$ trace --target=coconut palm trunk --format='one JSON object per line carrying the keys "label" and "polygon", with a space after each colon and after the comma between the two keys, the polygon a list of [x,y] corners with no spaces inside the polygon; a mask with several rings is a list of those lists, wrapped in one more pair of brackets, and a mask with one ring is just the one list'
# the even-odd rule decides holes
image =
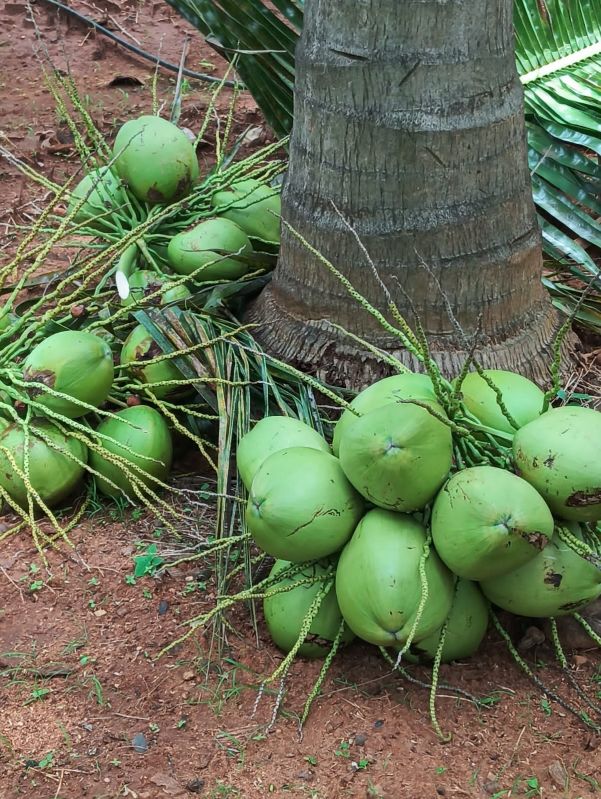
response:
{"label": "coconut palm trunk", "polygon": [[[384,295],[347,221],[363,242],[376,269],[408,322],[421,321],[434,355],[446,374],[456,374],[475,340],[482,365],[519,371],[541,382],[547,381],[557,318],[540,283],[542,256],[527,164],[522,91],[515,65],[511,0],[338,0],[306,0],[303,32],[297,49],[294,121],[288,174],[283,194],[283,218],[325,256],[376,306],[385,308]],[[329,325],[329,320],[397,355],[404,363],[414,366],[411,358],[347,293],[338,280],[284,226],[279,261],[272,281],[250,312],[262,340],[277,356],[316,368],[320,376],[357,387],[386,368]]]}

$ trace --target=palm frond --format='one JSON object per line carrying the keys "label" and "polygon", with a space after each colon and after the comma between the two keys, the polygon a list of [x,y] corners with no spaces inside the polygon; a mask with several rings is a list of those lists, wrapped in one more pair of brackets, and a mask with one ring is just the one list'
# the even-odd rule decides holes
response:
{"label": "palm frond", "polygon": [[[516,55],[518,68],[524,88],[527,111],[535,115],[544,127],[551,125],[553,135],[561,139],[561,128],[575,129],[585,136],[589,135],[598,147],[601,130],[601,113],[598,108],[601,98],[601,0],[573,0],[567,4],[564,0],[514,0],[514,13],[516,36]],[[581,146],[590,146],[582,139]]]}
{"label": "palm frond", "polygon": [[294,70],[294,50],[302,26],[303,4],[301,0],[277,0],[274,4],[279,14],[260,0],[166,0],[169,4],[206,37],[208,43],[230,62],[235,58],[237,72],[256,100],[269,124],[278,136],[289,135],[292,126]]}
{"label": "palm frond", "polygon": [[[601,247],[601,169],[595,156],[601,156],[601,0],[514,0],[517,68],[524,87],[529,161],[532,177],[533,197],[538,211],[545,253],[557,267],[586,283],[600,272],[586,246]],[[236,69],[261,108],[267,122],[280,136],[290,133],[293,117],[294,50],[303,20],[303,0],[275,0],[271,5],[262,0],[166,0],[198,29],[227,60],[236,59]]]}
{"label": "palm frond", "polygon": [[[528,131],[529,153],[534,200],[538,208],[545,251],[559,267],[586,283],[599,275],[599,270],[587,247],[593,252],[601,246],[601,169],[598,162],[601,150],[601,0],[514,0],[514,17],[516,36],[516,61],[524,89],[525,109],[529,122]],[[578,307],[575,288],[556,281],[546,281],[556,306],[567,312],[575,310],[579,321],[586,326],[599,330],[598,315],[586,313],[584,307]],[[596,305],[595,295],[588,293],[585,303]]]}

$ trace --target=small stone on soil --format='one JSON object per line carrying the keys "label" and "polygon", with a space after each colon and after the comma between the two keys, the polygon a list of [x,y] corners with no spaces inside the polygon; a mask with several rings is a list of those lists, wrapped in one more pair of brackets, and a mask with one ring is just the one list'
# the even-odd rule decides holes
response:
{"label": "small stone on soil", "polygon": [[363,747],[368,737],[364,734],[357,734],[354,738],[354,744],[361,747]]}
{"label": "small stone on soil", "polygon": [[521,651],[526,651],[542,644],[545,642],[545,634],[540,628],[533,626],[529,626],[518,645],[518,649]]}
{"label": "small stone on soil", "polygon": [[383,727],[384,723],[384,721],[382,720],[376,720],[374,723],[374,728],[379,729]]}
{"label": "small stone on soil", "polygon": [[186,784],[186,790],[192,793],[199,793],[203,790],[205,783],[204,779],[196,778]]}
{"label": "small stone on soil", "polygon": [[133,747],[136,752],[140,754],[145,753],[148,749],[148,744],[145,735],[142,733],[137,733],[133,738],[131,742]]}
{"label": "small stone on soil", "polygon": [[309,770],[304,770],[298,773],[297,776],[298,779],[306,781],[309,781],[313,779],[314,774],[311,770],[307,769]]}
{"label": "small stone on soil", "polygon": [[189,681],[194,679],[195,675],[196,674],[192,671],[187,671],[183,673],[183,680],[185,681]]}
{"label": "small stone on soil", "polygon": [[159,602],[158,609],[158,615],[161,616],[166,614],[169,608],[169,602],[166,600],[162,600]]}
{"label": "small stone on soil", "polygon": [[548,770],[549,775],[554,785],[562,791],[566,790],[568,782],[568,776],[565,768],[560,761],[554,761],[549,765]]}

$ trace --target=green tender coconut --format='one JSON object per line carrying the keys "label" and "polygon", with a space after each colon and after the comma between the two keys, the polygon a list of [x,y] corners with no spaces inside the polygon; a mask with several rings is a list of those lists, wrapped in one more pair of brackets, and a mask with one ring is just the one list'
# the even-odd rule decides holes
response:
{"label": "green tender coconut", "polygon": [[121,304],[126,306],[142,302],[146,296],[161,289],[168,279],[165,275],[160,275],[156,272],[151,270],[136,270],[127,278],[130,292],[127,298],[121,300]]}
{"label": "green tender coconut", "polygon": [[[54,507],[71,494],[79,485],[83,477],[88,457],[87,447],[81,441],[63,434],[55,424],[48,420],[37,418],[29,422],[29,443],[28,448],[30,484],[48,507]],[[18,505],[27,509],[28,503],[27,489],[23,480],[15,471],[7,453],[11,454],[18,468],[24,473],[25,432],[21,424],[14,423],[0,428],[0,484]],[[53,446],[48,445],[44,439],[51,441]]]}
{"label": "green tender coconut", "polygon": [[601,413],[593,409],[577,406],[566,406],[549,410],[516,433],[513,444],[513,458],[519,474],[536,488],[545,499],[554,513],[561,518],[579,521],[597,521],[601,519]]}
{"label": "green tender coconut", "polygon": [[[141,382],[149,384],[173,380],[184,380],[183,376],[171,360],[164,360],[153,364],[145,365],[144,361],[159,357],[164,354],[143,325],[138,325],[133,329],[124,343],[121,353],[120,360],[121,364],[129,367],[128,371]],[[187,384],[178,386],[157,386],[150,389],[158,399],[165,399],[176,400],[190,393],[190,388]]]}
{"label": "green tender coconut", "polygon": [[[453,605],[450,613],[442,653],[442,663],[469,658],[476,653],[486,633],[488,625],[488,605],[476,583],[466,580],[458,579]],[[412,662],[429,662],[434,660],[440,639],[441,628],[426,638],[411,646],[405,658]]]}
{"label": "green tender coconut", "polygon": [[126,122],[117,133],[113,149],[114,161],[114,169],[137,199],[152,205],[170,203],[187,196],[199,174],[198,163],[194,146],[183,131],[172,123],[157,116],[146,115]]}
{"label": "green tender coconut", "polygon": [[[426,540],[426,532],[422,525],[410,516],[374,508],[366,514],[340,556],[336,576],[336,594],[343,617],[355,634],[370,643],[387,647],[405,644],[415,621],[422,593],[419,565]],[[424,565],[429,594],[414,637],[415,643],[432,634],[441,627],[450,611],[454,590],[453,577],[440,560],[432,548]]]}
{"label": "green tender coconut", "polygon": [[13,313],[12,313],[5,308],[0,311],[0,332],[5,332],[18,321],[18,317]]}
{"label": "green tender coconut", "polygon": [[303,562],[323,558],[339,550],[351,536],[363,512],[363,502],[346,478],[337,459],[328,453],[308,447],[295,447],[275,452],[262,463],[253,480],[247,506],[246,523],[258,546],[274,557],[296,562]]}
{"label": "green tender coconut", "polygon": [[111,171],[107,166],[92,171],[81,180],[71,193],[67,214],[71,214],[76,207],[82,200],[86,200],[79,208],[73,218],[73,222],[77,224],[86,223],[95,230],[103,231],[113,228],[110,212],[114,211],[125,204],[126,200],[121,186],[121,182]]}
{"label": "green tender coconut", "polygon": [[[408,512],[423,508],[434,496],[446,478],[452,465],[452,437],[450,428],[431,414],[426,408],[409,403],[393,403],[369,412],[345,429],[340,439],[339,457],[341,465],[348,479],[361,494],[372,503],[385,509]],[[432,407],[444,416],[442,408],[431,403]]]}
{"label": "green tender coconut", "polygon": [[308,447],[326,452],[330,451],[327,443],[323,437],[308,425],[295,418],[283,416],[267,416],[258,422],[239,442],[236,455],[238,470],[243,483],[248,490],[257,471],[266,458],[275,452],[293,447]]}
{"label": "green tender coconut", "polygon": [[359,393],[350,404],[350,408],[344,410],[334,429],[332,448],[334,454],[338,456],[340,440],[345,430],[360,418],[358,414],[363,415],[371,411],[399,400],[415,399],[424,402],[438,403],[431,380],[427,375],[407,372],[385,378],[374,383]]}
{"label": "green tender coconut", "polygon": [[433,540],[438,553],[447,566],[459,577],[479,581],[505,574],[534,558],[548,542],[553,533],[554,524],[552,515],[544,500],[530,484],[508,471],[490,466],[480,466],[465,469],[453,475],[438,495],[433,505],[431,524]]}
{"label": "green tender coconut", "polygon": [[179,285],[175,285],[170,288],[168,288],[161,294],[161,305],[167,305],[175,303],[184,302],[192,297],[192,293],[185,285],[181,284]]}
{"label": "green tender coconut", "polygon": [[52,390],[72,397],[74,401],[57,397],[41,388],[31,387],[30,394],[36,401],[52,411],[73,419],[88,413],[88,409],[79,403],[85,403],[97,407],[104,403],[110,392],[114,375],[113,356],[108,343],[97,336],[85,331],[65,331],[51,335],[35,347],[27,357],[23,366],[23,377],[25,381],[41,383]]}
{"label": "green tender coconut", "polygon": [[[543,409],[544,393],[536,384],[519,374],[502,370],[484,370],[484,374],[492,381],[501,394],[505,407],[520,428],[540,415]],[[514,433],[515,429],[504,415],[498,403],[496,393],[476,371],[467,375],[461,385],[461,392],[463,401],[468,410],[484,425],[509,433]]]}
{"label": "green tender coconut", "polygon": [[[163,481],[168,477],[172,460],[172,440],[166,421],[159,412],[148,406],[140,405],[127,408],[102,421],[96,431],[112,439],[98,439],[102,447],[109,452],[119,456],[143,471],[145,475],[132,468],[132,473],[145,484],[156,488],[151,476]],[[92,451],[90,455],[90,466],[102,476],[96,478],[96,484],[101,493],[113,497],[124,494],[133,500],[136,496],[132,483],[120,465],[113,463],[98,452]],[[117,486],[110,485],[109,480]]]}
{"label": "green tender coconut", "polygon": [[204,221],[190,229],[178,234],[171,239],[168,248],[169,263],[174,271],[180,274],[189,275],[193,273],[195,281],[232,280],[245,275],[249,268],[248,256],[252,253],[252,247],[248,237],[240,227],[230,220],[218,218],[212,218]]}
{"label": "green tender coconut", "polygon": [[266,243],[279,244],[280,240],[280,227],[281,201],[279,190],[270,187],[255,179],[247,179],[233,184],[227,189],[217,192],[213,195],[212,202],[216,213],[222,217],[230,220],[240,226],[249,237]]}
{"label": "green tender coconut", "polygon": [[[556,535],[536,557],[517,569],[502,576],[481,583],[482,591],[489,600],[500,607],[517,615],[532,617],[553,617],[568,614],[581,609],[601,596],[601,571],[593,564],[585,560]],[[568,529],[582,541],[582,531],[572,522]]]}
{"label": "green tender coconut", "polygon": [[[327,564],[315,563],[306,565],[300,573],[280,579],[274,587],[298,586],[286,592],[266,596],[263,603],[264,616],[268,630],[275,644],[282,650],[287,653],[293,648],[300,634],[302,625],[312,603],[324,584],[320,582],[307,585],[298,585],[299,579],[324,576],[327,570]],[[338,632],[342,619],[333,585],[322,601],[317,614],[312,622],[305,640],[298,652],[303,658],[322,658],[327,655]],[[271,578],[293,565],[289,561],[277,560],[270,573]],[[340,644],[345,645],[354,639],[354,633],[346,627]]]}

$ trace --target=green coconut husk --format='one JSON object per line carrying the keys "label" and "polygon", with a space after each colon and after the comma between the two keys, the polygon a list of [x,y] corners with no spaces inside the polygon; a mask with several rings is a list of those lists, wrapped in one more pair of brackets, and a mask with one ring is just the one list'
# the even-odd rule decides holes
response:
{"label": "green coconut husk", "polygon": [[55,507],[75,491],[82,481],[88,457],[87,447],[80,441],[65,434],[51,421],[41,418],[34,418],[25,425],[18,422],[0,425],[0,485],[19,506],[27,509],[29,497],[39,497],[48,508]]}
{"label": "green coconut husk", "polygon": [[[133,329],[124,343],[121,352],[120,361],[123,366],[127,366],[129,373],[143,383],[152,384],[176,380],[181,381],[185,379],[173,362],[167,359],[145,365],[144,361],[149,361],[163,354],[153,338],[144,326],[140,324]],[[190,386],[184,385],[153,385],[152,390],[153,395],[158,399],[168,399],[172,401],[177,401],[191,394]]]}
{"label": "green coconut husk", "polygon": [[91,171],[82,179],[72,191],[67,213],[75,224],[85,223],[87,226],[100,232],[113,229],[112,214],[126,203],[125,195],[121,187],[121,180],[115,176],[109,167],[105,166]]}
{"label": "green coconut husk", "polygon": [[513,456],[518,473],[542,494],[555,515],[570,520],[588,522],[601,520],[601,413],[590,408],[575,406],[566,406],[550,410],[518,431],[513,441]]}
{"label": "green coconut husk", "polygon": [[[336,573],[336,593],[343,618],[355,634],[370,643],[387,647],[420,641],[438,630],[444,622],[450,610],[453,596],[453,578],[434,551],[428,551],[426,529],[412,517],[375,508],[365,515],[352,537],[341,553]],[[428,597],[423,605],[425,583]]]}
{"label": "green coconut husk", "polygon": [[328,453],[308,447],[296,447],[275,452],[263,462],[253,480],[246,510],[246,523],[258,546],[274,557],[296,562],[317,560],[337,552],[351,536],[363,512],[363,501],[346,478],[337,459]]}
{"label": "green coconut husk", "polygon": [[[476,653],[484,638],[488,627],[488,605],[476,583],[458,578],[452,608],[447,621],[447,627],[441,655],[441,662],[450,662],[471,657]],[[406,659],[411,662],[431,662],[436,658],[442,627],[429,636],[413,644],[405,655]]]}
{"label": "green coconut husk", "polygon": [[169,278],[154,271],[150,270],[135,270],[127,279],[130,291],[127,297],[121,299],[122,305],[126,306],[136,304],[142,302],[146,295],[157,291],[161,289]]}
{"label": "green coconut husk", "polygon": [[47,337],[30,352],[23,364],[23,379],[32,385],[28,392],[37,402],[61,416],[75,419],[102,405],[108,397],[114,377],[113,356],[107,342],[87,331],[63,331]]}
{"label": "green coconut husk", "polygon": [[[427,408],[407,402],[399,402],[383,406],[366,414],[344,430],[339,441],[340,463],[348,479],[362,496],[379,507],[400,512],[411,512],[422,508],[431,500],[445,480],[451,468],[453,444],[451,430],[446,424],[431,414]],[[444,409],[431,403],[431,407],[444,418]]]}
{"label": "green coconut husk", "polygon": [[[481,583],[482,592],[494,604],[517,615],[532,617],[552,617],[569,614],[582,609],[601,596],[601,571],[597,565],[582,557],[556,533],[551,540],[538,555],[517,569],[501,576]],[[585,539],[578,524],[571,522],[569,531],[581,541]]]}
{"label": "green coconut husk", "polygon": [[530,484],[508,471],[490,466],[482,466],[465,469],[453,475],[439,493],[433,505],[431,523],[433,540],[437,551],[443,561],[455,574],[466,579],[479,581],[506,574],[536,556],[548,542],[553,534],[554,522],[551,512],[543,499]]}
{"label": "green coconut husk", "polygon": [[168,258],[172,269],[179,274],[186,275],[194,274],[195,281],[207,281],[228,279],[233,280],[241,277],[249,271],[249,257],[253,251],[248,237],[240,227],[230,220],[219,218],[206,219],[192,228],[173,237],[168,245]]}
{"label": "green coconut husk", "polygon": [[251,240],[256,240],[263,244],[279,245],[280,239],[280,226],[281,204],[279,190],[266,185],[257,180],[247,179],[233,184],[226,189],[215,193],[212,199],[216,214],[233,222],[240,226]]}
{"label": "green coconut husk", "polygon": [[172,123],[157,116],[146,115],[126,122],[117,133],[113,149],[115,171],[138,200],[152,205],[171,203],[187,196],[199,175],[198,163],[194,146],[183,131]]}
{"label": "green coconut husk", "polygon": [[[460,388],[462,401],[468,410],[481,422],[488,427],[511,433],[538,417],[543,411],[545,400],[545,394],[536,384],[519,374],[503,370],[492,370],[482,370],[482,375],[477,372],[468,373],[463,380]],[[506,411],[516,423],[517,427],[513,426],[499,403],[496,388],[499,392]],[[495,388],[491,387],[491,382]]]}
{"label": "green coconut husk", "polygon": [[272,454],[283,449],[288,449],[294,447],[308,447],[326,452],[330,451],[329,445],[321,435],[307,424],[294,417],[281,416],[267,416],[257,422],[250,431],[240,439],[236,453],[237,467],[244,485],[249,491],[255,475],[262,463]]}
{"label": "green coconut husk", "polygon": [[[98,439],[108,456],[94,450],[90,454],[90,467],[99,474],[95,479],[98,490],[106,496],[115,497],[123,494],[133,501],[137,498],[132,475],[145,485],[153,485],[156,480],[164,481],[169,475],[172,459],[172,440],[167,424],[159,412],[151,407],[143,405],[125,408],[101,422],[96,431],[105,437]],[[119,463],[110,458],[110,454],[116,455],[137,468],[128,475]]]}
{"label": "green coconut husk", "polygon": [[408,371],[401,374],[393,375],[375,382],[360,392],[352,401],[349,407],[343,411],[334,429],[332,448],[333,453],[338,456],[341,437],[347,429],[351,426],[363,415],[386,405],[402,400],[416,399],[425,402],[431,402],[438,405],[437,399],[432,382],[429,376]]}
{"label": "green coconut husk", "polygon": [[[321,577],[325,580],[328,573],[328,564],[313,563],[291,576],[286,576],[276,582],[273,587],[279,592],[266,595],[263,601],[263,613],[268,630],[275,644],[286,653],[290,652],[296,643],[305,619],[317,594],[322,586]],[[309,658],[325,658],[331,650],[342,621],[342,617],[334,590],[330,590],[323,599],[315,616],[312,620],[308,633],[298,651],[299,656]],[[274,577],[291,566],[291,562],[278,560],[272,568],[269,576]],[[341,644],[346,645],[355,638],[354,633],[347,628],[342,637]],[[310,584],[302,581],[310,578],[316,580]],[[279,588],[291,588],[280,594]]]}

